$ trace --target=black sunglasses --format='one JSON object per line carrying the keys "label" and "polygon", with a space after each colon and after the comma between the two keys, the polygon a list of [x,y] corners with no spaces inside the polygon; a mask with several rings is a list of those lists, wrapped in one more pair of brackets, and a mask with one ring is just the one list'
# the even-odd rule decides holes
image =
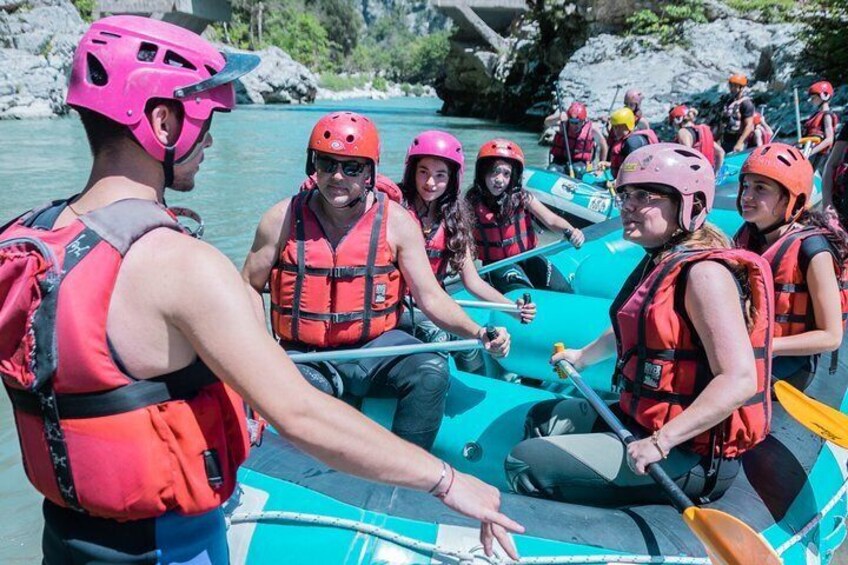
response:
{"label": "black sunglasses", "polygon": [[316,168],[323,173],[331,174],[335,172],[340,165],[344,176],[353,177],[361,175],[368,164],[352,160],[347,160],[341,161],[325,155],[317,155],[315,158],[315,164]]}

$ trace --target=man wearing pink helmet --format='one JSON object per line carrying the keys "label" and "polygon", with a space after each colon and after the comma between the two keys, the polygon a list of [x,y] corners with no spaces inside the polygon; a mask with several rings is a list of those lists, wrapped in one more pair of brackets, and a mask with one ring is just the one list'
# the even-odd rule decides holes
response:
{"label": "man wearing pink helmet", "polygon": [[643,115],[641,104],[644,97],[642,92],[637,89],[630,89],[625,92],[624,99],[624,106],[630,108],[636,117],[636,124],[634,130],[646,130],[651,129],[649,122]]}
{"label": "man wearing pink helmet", "polygon": [[[291,442],[346,471],[419,489],[431,488],[447,470],[440,461],[398,439],[342,404],[310,388],[266,331],[258,312],[259,297],[245,286],[227,258],[211,246],[185,234],[163,205],[165,188],[190,191],[206,148],[213,143],[209,129],[212,112],[233,110],[236,101],[232,82],[259,64],[255,55],[223,55],[201,37],[169,23],[124,15],[94,22],[76,49],[67,101],[78,110],[95,159],[83,193],[25,214],[0,232],[0,362],[4,384],[12,401],[26,474],[44,497],[44,564],[109,562],[228,563],[223,505],[235,488],[237,470],[249,449],[242,397],[264,414]],[[488,548],[493,534],[503,537],[502,525],[517,526],[498,513],[498,491],[457,472],[446,504],[485,521],[481,534]],[[387,451],[398,454],[397,460],[373,456]]]}
{"label": "man wearing pink helmet", "polygon": [[[271,294],[271,326],[281,345],[288,350],[302,350],[402,345],[420,342],[397,327],[407,288],[421,309],[439,326],[456,335],[481,338],[491,353],[504,356],[509,350],[509,334],[501,328],[494,340],[445,293],[431,271],[422,234],[403,207],[372,188],[379,163],[380,140],[376,127],[369,118],[352,112],[335,112],[322,117],[314,127],[307,148],[307,174],[315,174],[317,187],[277,203],[263,216],[242,272],[245,279],[258,291],[269,283]],[[427,450],[433,445],[443,417],[449,378],[446,358],[433,352],[408,355],[298,366],[309,381],[331,395],[359,399],[373,394],[399,398],[392,429],[397,435]]]}
{"label": "man wearing pink helmet", "polygon": [[769,426],[768,370],[773,320],[770,314],[773,295],[768,264],[754,253],[731,249],[724,234],[704,222],[714,200],[714,171],[702,154],[680,145],[663,143],[638,149],[626,158],[615,183],[625,239],[643,247],[647,254],[630,275],[610,308],[612,327],[582,349],[568,349],[552,356],[551,363],[566,359],[579,370],[616,354],[618,359],[614,382],[622,394],[615,409],[628,417],[634,435],[643,438],[626,446],[608,432],[584,399],[550,400],[531,408],[526,425],[529,437],[513,449],[505,465],[514,490],[570,502],[621,505],[663,502],[664,495],[645,474],[647,465],[664,460],[663,467],[691,498],[705,502],[722,496],[739,470],[739,456],[767,437]]}

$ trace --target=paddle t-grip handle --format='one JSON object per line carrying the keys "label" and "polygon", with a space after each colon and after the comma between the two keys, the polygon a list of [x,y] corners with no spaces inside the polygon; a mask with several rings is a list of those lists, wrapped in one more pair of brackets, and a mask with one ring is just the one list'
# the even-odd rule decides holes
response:
{"label": "paddle t-grip handle", "polygon": [[498,337],[498,333],[496,327],[492,325],[488,325],[485,327],[486,333],[486,337],[487,337],[489,341],[493,340]]}
{"label": "paddle t-grip handle", "polygon": [[[531,301],[531,295],[529,292],[525,292],[522,297],[523,303],[525,305],[530,303]],[[523,319],[522,318],[520,324],[527,324],[528,322]]]}
{"label": "paddle t-grip handle", "polygon": [[[585,384],[581,376],[568,361],[559,361],[556,366],[557,371],[561,376],[566,375],[598,414],[626,446],[638,440],[623,424],[591,387]],[[647,466],[647,471],[657,484],[662,487],[674,507],[681,512],[695,505],[682,490],[668,475],[658,463]],[[564,344],[560,342],[553,346],[556,353],[566,350]]]}

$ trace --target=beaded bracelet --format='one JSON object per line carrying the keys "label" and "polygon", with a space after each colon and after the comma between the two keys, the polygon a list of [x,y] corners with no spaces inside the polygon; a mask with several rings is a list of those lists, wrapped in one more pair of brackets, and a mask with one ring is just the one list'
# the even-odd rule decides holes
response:
{"label": "beaded bracelet", "polygon": [[660,430],[656,430],[650,437],[652,443],[656,448],[664,460],[668,458],[668,453],[663,450],[659,444],[659,436]]}
{"label": "beaded bracelet", "polygon": [[442,493],[436,494],[436,497],[443,501],[448,495],[454,483],[456,474],[454,468],[450,466],[451,474],[451,478],[448,485],[447,489]]}
{"label": "beaded bracelet", "polygon": [[433,494],[441,484],[445,478],[447,474],[447,464],[442,460],[442,469],[440,477],[434,485],[428,492],[428,494]]}

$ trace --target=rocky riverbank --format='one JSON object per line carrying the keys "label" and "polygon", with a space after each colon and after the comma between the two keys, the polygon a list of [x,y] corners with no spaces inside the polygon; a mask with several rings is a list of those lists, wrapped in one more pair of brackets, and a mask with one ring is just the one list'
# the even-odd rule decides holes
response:
{"label": "rocky riverbank", "polygon": [[[66,85],[75,46],[86,28],[75,7],[67,0],[0,0],[0,119],[48,118],[66,114],[69,110],[64,104]],[[260,67],[237,84],[238,103],[262,104],[312,102],[316,97],[318,89],[317,77],[304,66],[298,63],[282,50],[273,47],[256,53],[263,57]]]}

